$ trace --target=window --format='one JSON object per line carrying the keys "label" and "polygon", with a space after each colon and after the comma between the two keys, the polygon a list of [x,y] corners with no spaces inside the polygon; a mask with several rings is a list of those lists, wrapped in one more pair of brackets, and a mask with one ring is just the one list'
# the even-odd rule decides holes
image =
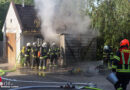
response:
{"label": "window", "polygon": [[10,23],[12,23],[12,19],[10,19]]}

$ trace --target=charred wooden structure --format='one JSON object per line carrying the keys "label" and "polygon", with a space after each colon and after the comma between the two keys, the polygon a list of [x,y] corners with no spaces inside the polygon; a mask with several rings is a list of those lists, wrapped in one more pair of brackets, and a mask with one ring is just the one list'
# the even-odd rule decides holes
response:
{"label": "charred wooden structure", "polygon": [[89,34],[80,34],[76,35],[70,34],[61,34],[60,37],[60,43],[61,55],[63,59],[63,64],[65,65],[69,65],[79,61],[89,60],[93,60],[96,59],[96,38],[95,38]]}

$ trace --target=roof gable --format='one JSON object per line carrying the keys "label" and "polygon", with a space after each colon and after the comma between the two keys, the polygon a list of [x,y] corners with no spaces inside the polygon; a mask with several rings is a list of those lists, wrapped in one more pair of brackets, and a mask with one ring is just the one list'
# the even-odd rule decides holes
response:
{"label": "roof gable", "polygon": [[6,31],[4,32],[15,32],[20,31],[21,33],[22,27],[22,26],[20,22],[20,20],[17,14],[15,9],[14,4],[15,3],[11,2],[8,9],[5,21],[3,26],[2,31],[2,32]]}
{"label": "roof gable", "polygon": [[16,4],[15,5],[16,9],[20,18],[22,24],[22,28],[24,28],[21,30],[25,31],[29,31],[33,32],[41,30],[40,29],[40,24],[41,26],[39,19],[37,17],[36,12],[34,8],[34,6],[25,5],[24,8],[22,5]]}

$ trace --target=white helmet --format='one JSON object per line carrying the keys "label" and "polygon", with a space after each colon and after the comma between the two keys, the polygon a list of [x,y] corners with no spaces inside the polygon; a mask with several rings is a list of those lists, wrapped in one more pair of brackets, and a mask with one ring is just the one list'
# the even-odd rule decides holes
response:
{"label": "white helmet", "polygon": [[104,48],[104,50],[108,50],[109,49],[108,45],[105,45]]}
{"label": "white helmet", "polygon": [[28,42],[26,45],[27,46],[31,46],[31,43]]}
{"label": "white helmet", "polygon": [[53,46],[57,45],[53,42],[52,45]]}
{"label": "white helmet", "polygon": [[33,42],[33,46],[36,46],[36,42]]}
{"label": "white helmet", "polygon": [[42,47],[47,47],[47,43],[45,42],[43,42]]}

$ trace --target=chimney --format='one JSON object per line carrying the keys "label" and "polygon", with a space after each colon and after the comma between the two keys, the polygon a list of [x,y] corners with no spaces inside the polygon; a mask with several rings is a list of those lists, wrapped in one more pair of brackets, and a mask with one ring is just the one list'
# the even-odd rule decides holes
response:
{"label": "chimney", "polygon": [[22,7],[26,6],[24,4],[24,0],[22,0]]}

